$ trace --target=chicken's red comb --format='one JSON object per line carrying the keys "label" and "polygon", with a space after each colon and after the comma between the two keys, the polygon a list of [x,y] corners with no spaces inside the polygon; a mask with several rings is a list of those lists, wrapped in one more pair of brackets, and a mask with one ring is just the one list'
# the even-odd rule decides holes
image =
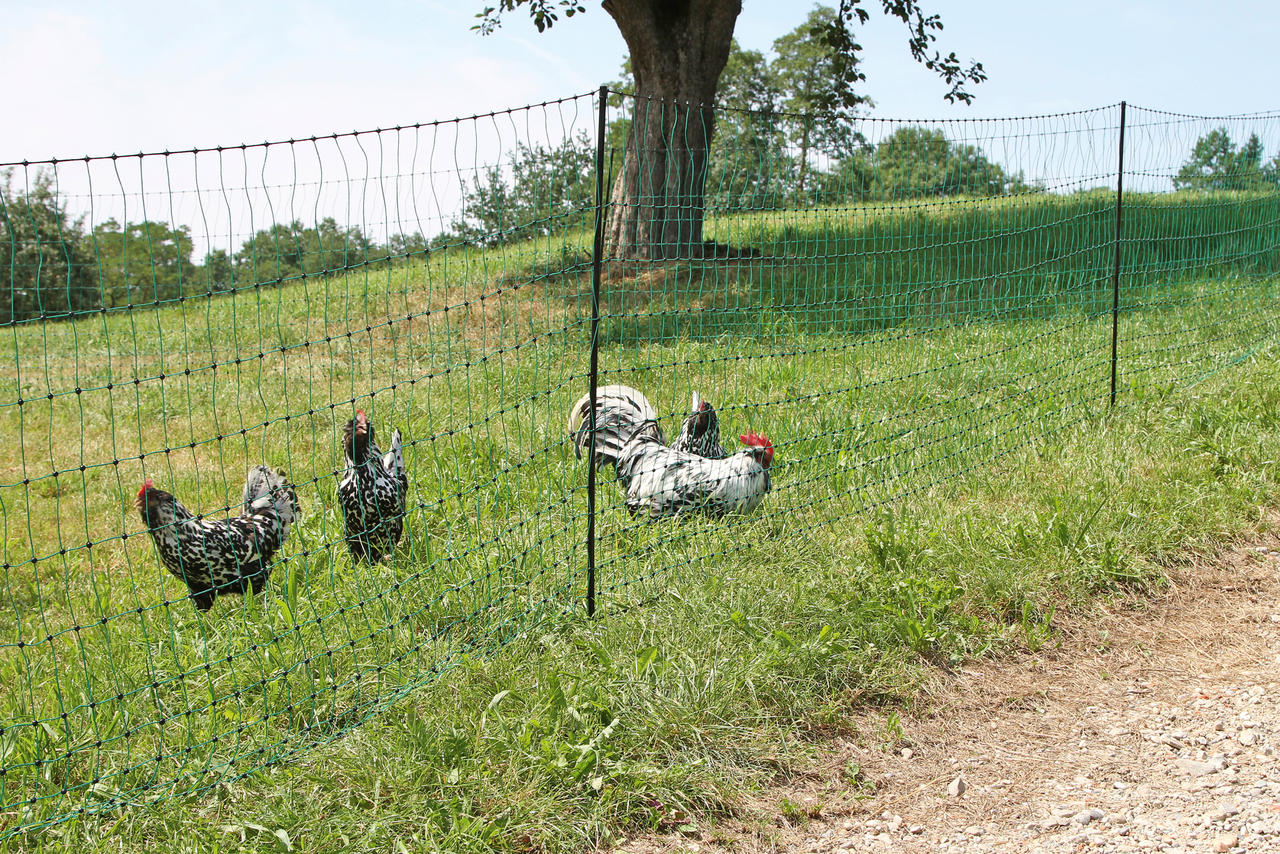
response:
{"label": "chicken's red comb", "polygon": [[749,432],[739,436],[740,440],[744,445],[760,447],[772,449],[773,447],[770,439],[765,436],[753,432]]}
{"label": "chicken's red comb", "polygon": [[141,499],[147,491],[153,487],[153,483],[150,478],[146,478],[143,484],[138,493],[138,498]]}

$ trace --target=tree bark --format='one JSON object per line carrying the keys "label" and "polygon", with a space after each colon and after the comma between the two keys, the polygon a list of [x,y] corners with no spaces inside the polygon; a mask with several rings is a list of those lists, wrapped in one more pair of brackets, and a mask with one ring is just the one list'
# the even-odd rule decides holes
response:
{"label": "tree bark", "polygon": [[741,0],[604,0],[603,7],[614,19],[629,48],[636,89],[624,162],[613,186],[606,249],[609,259],[660,259],[701,257],[705,186],[709,148],[714,129],[713,103],[719,78],[728,58],[736,19],[741,10]]}

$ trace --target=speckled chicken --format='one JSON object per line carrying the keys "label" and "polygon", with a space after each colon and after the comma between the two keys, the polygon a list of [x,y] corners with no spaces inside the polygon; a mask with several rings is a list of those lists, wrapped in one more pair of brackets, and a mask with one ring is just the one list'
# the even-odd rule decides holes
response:
{"label": "speckled chicken", "polygon": [[368,561],[381,560],[392,552],[402,536],[408,491],[408,478],[403,456],[400,430],[392,430],[390,451],[383,455],[376,442],[374,426],[363,411],[358,409],[344,431],[345,470],[337,489],[338,500],[344,516],[346,543],[354,559]]}
{"label": "speckled chicken", "polygon": [[226,519],[207,519],[190,511],[170,493],[154,486],[148,478],[139,491],[135,503],[154,543],[161,561],[168,571],[187,585],[194,605],[200,612],[209,610],[219,595],[262,592],[266,585],[274,556],[286,540],[299,508],[296,492],[283,471],[260,465],[249,470],[243,494],[243,508],[240,516]]}

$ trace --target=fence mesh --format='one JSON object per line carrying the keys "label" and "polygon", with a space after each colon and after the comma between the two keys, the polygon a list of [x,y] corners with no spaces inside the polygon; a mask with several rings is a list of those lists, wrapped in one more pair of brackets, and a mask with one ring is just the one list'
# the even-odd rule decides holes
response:
{"label": "fence mesh", "polygon": [[[695,109],[614,93],[606,135],[597,138],[600,92],[479,117],[284,142],[9,165],[0,208],[0,425],[11,439],[0,473],[4,573],[0,625],[0,839],[76,815],[212,787],[338,736],[464,658],[491,650],[557,613],[581,611],[587,588],[587,465],[576,458],[565,416],[588,387],[593,350],[601,386],[624,384],[644,392],[670,442],[701,399],[713,404],[726,454],[751,430],[772,439],[771,490],[754,513],[655,519],[631,512],[608,464],[597,474],[593,571],[604,611],[658,594],[710,561],[750,561],[752,551],[950,482],[1031,442],[1107,411],[1115,328],[1119,401],[1136,404],[1238,361],[1275,332],[1280,240],[1280,114],[1198,118],[1130,107],[1011,119],[917,122]],[[207,612],[162,565],[134,500],[146,478],[207,520],[240,515],[245,472],[258,463],[286,471],[301,508],[260,595],[222,595]],[[409,484],[403,537],[388,560],[361,561],[351,555],[336,485],[345,476],[344,427],[362,410],[384,451],[400,430]],[[597,168],[604,176],[601,242],[593,241]],[[1122,119],[1126,133],[1123,206],[1116,193]]]}
{"label": "fence mesh", "polygon": [[[477,118],[266,145],[17,166],[6,199],[7,284],[16,317],[4,330],[3,427],[18,441],[3,465],[4,607],[0,621],[3,833],[91,809],[209,786],[333,737],[460,659],[501,643],[522,627],[576,600],[582,566],[582,475],[564,462],[564,412],[586,382],[588,297],[579,294],[580,234],[592,214],[537,186],[529,203],[544,215],[517,221],[483,195],[514,153],[555,150],[595,125],[590,96]],[[270,570],[267,596],[222,596],[206,615],[191,606],[186,585],[163,569],[133,501],[145,477],[210,519],[237,514],[247,468],[260,463],[284,469],[297,490],[302,513]],[[393,428],[402,432],[410,485],[404,537],[391,561],[360,563],[349,555],[335,485],[343,470],[343,428],[358,408],[366,412],[385,451]],[[65,212],[58,230],[38,227],[40,190]],[[99,304],[85,307],[72,289],[83,280]],[[19,318],[24,299],[34,301],[38,314]],[[461,210],[479,212],[453,228]]]}

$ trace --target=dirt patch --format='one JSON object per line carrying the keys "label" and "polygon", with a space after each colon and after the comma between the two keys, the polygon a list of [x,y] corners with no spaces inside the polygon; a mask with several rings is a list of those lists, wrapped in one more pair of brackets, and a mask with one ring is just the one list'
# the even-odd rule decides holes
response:
{"label": "dirt patch", "polygon": [[1280,540],[1272,535],[1182,569],[1167,589],[1151,597],[1060,620],[1055,641],[1036,652],[966,666],[956,674],[938,674],[928,687],[917,714],[891,717],[869,712],[855,722],[863,740],[840,740],[805,778],[761,795],[743,811],[747,817],[699,834],[626,840],[615,850],[630,852],[711,852],[1280,851]]}

